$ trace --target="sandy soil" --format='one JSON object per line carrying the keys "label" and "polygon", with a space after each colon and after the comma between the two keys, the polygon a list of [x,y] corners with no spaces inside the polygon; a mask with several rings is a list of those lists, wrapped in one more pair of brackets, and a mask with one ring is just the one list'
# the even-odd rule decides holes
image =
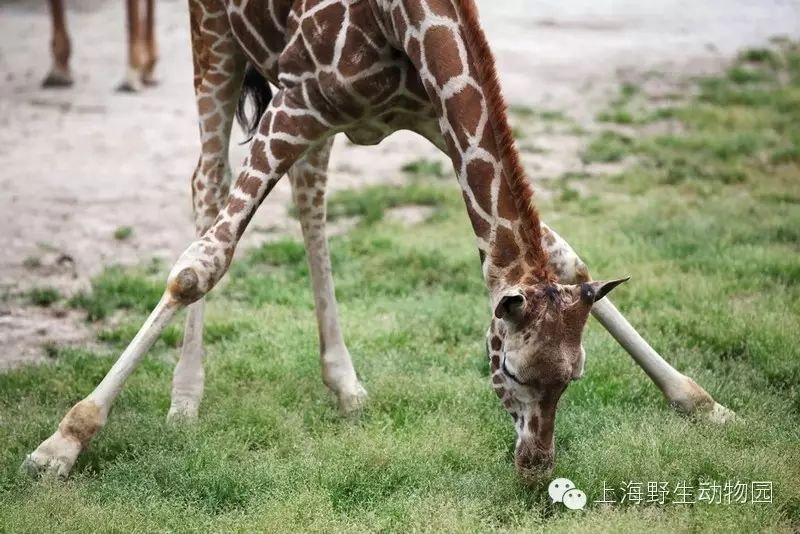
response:
{"label": "sandy soil", "polygon": [[[137,263],[156,257],[172,261],[192,239],[189,178],[199,151],[191,79],[191,61],[185,0],[158,1],[158,32],[160,43],[159,85],[138,96],[113,91],[124,70],[125,44],[123,2],[88,0],[69,3],[76,85],[69,90],[41,90],[38,85],[49,65],[49,22],[44,2],[0,0],[0,249],[0,369],[42,358],[48,344],[85,342],[92,332],[75,311],[31,307],[22,296],[31,287],[55,287],[67,296],[87,285],[88,278],[110,263]],[[666,72],[673,78],[716,69],[740,47],[762,43],[774,35],[800,36],[800,0],[615,1],[609,0],[478,0],[487,33],[497,56],[507,98],[511,102],[564,110],[586,123],[617,86],[619,78],[653,71]],[[443,159],[431,146],[410,134],[399,133],[377,147],[356,147],[339,138],[332,162],[331,187],[336,189],[401,178],[400,166],[419,157]],[[547,151],[525,156],[534,174],[546,177],[579,167],[579,139],[536,129],[533,142]],[[277,233],[298,233],[297,223],[285,214],[291,197],[284,181],[265,202],[246,235],[245,245],[256,243]],[[120,225],[134,228],[133,237],[120,241],[112,234]],[[235,146],[230,153],[234,165],[243,159],[245,147]]]}

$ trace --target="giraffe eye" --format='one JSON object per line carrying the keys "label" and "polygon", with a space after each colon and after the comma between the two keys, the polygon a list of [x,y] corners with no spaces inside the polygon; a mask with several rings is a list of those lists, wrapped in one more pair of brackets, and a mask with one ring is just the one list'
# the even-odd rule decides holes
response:
{"label": "giraffe eye", "polygon": [[581,300],[588,304],[592,304],[595,299],[595,293],[593,288],[588,284],[583,284],[581,287]]}

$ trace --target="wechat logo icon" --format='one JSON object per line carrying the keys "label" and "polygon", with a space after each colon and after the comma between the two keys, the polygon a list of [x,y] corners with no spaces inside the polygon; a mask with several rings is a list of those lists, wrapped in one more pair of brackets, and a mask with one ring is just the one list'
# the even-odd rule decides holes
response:
{"label": "wechat logo icon", "polygon": [[581,490],[577,488],[571,480],[564,478],[559,478],[552,481],[548,488],[549,495],[553,502],[562,502],[568,508],[574,510],[584,509],[587,501],[586,494]]}

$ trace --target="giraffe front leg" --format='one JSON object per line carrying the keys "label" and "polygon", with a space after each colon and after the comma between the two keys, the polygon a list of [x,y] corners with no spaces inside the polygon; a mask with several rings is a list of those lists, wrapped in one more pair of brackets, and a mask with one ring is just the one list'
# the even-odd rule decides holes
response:
{"label": "giraffe front leg", "polygon": [[344,342],[340,327],[326,233],[326,189],[328,160],[332,139],[309,151],[304,158],[297,162],[289,171],[294,200],[297,207],[311,274],[320,343],[320,359],[324,384],[337,396],[339,408],[345,413],[354,412],[361,408],[366,400],[367,394],[357,378],[350,354]]}
{"label": "giraffe front leg", "polygon": [[259,122],[258,129],[252,140],[249,156],[228,197],[225,205],[209,229],[183,252],[173,267],[168,278],[168,291],[180,302],[187,305],[200,299],[213,288],[227,270],[239,239],[259,205],[293,164],[313,145],[321,141],[332,133],[330,125],[323,123],[319,115],[306,107],[302,89],[298,86],[292,89],[283,89],[276,93]]}
{"label": "giraffe front leg", "polygon": [[[683,413],[705,416],[710,421],[722,423],[735,418],[735,413],[715,401],[711,395],[689,377],[676,370],[649,345],[607,297],[593,304],[591,312],[598,320],[631,356],[660,389],[672,407]],[[542,237],[544,249],[548,252],[552,268],[561,283],[578,284],[591,279],[587,267],[566,241],[546,225],[542,224]]]}
{"label": "giraffe front leg", "polygon": [[105,424],[112,404],[127,379],[177,311],[182,307],[169,293],[165,293],[140,330],[120,357],[92,393],[72,407],[64,417],[53,434],[39,445],[23,462],[23,468],[33,476],[45,472],[52,472],[63,478],[67,477],[79,455],[102,428]]}
{"label": "giraffe front leg", "polygon": [[[309,148],[329,133],[329,127],[304,111],[300,89],[288,91],[282,90],[276,94],[260,121],[245,168],[237,179],[224,207],[203,236],[189,246],[174,265],[168,279],[168,291],[178,301],[187,305],[197,301],[210,291],[225,273],[229,265],[237,243],[257,208],[282,176]],[[180,395],[174,397],[172,413],[185,409]],[[173,391],[180,390],[182,373],[176,368],[176,380]],[[189,321],[201,322],[202,318],[190,314]],[[185,382],[197,384],[199,373],[192,383],[191,378]],[[200,335],[186,331],[190,337]],[[200,307],[195,313],[200,314]]]}
{"label": "giraffe front leg", "polygon": [[56,432],[27,457],[23,465],[30,472],[54,471],[63,477],[68,475],[79,453],[84,450],[104,425],[113,402],[129,376],[178,310],[201,299],[221,278],[227,270],[237,242],[259,205],[286,171],[313,144],[321,140],[331,130],[304,111],[301,91],[282,91],[276,94],[259,124],[259,130],[253,141],[247,165],[236,181],[226,204],[209,229],[183,253],[171,270],[163,297],[130,344],[94,391],[67,413]]}

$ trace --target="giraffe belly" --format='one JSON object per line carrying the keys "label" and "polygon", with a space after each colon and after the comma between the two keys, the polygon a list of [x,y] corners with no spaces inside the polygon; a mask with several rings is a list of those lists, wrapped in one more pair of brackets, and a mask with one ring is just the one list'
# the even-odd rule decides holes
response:
{"label": "giraffe belly", "polygon": [[396,130],[389,127],[388,125],[374,123],[372,124],[355,126],[345,129],[344,133],[352,143],[359,145],[369,146],[378,144]]}
{"label": "giraffe belly", "polygon": [[338,2],[279,0],[224,0],[232,32],[251,63],[259,69],[269,81],[284,89],[303,86],[303,93],[313,100],[317,112],[329,122],[334,130],[344,132],[353,143],[373,146],[398,129],[408,129],[429,137],[428,130],[436,130],[433,110],[418,74],[409,59],[392,46],[376,22],[374,9],[368,1]]}
{"label": "giraffe belly", "polygon": [[[400,130],[408,130],[413,131],[427,138],[431,130],[439,131],[432,108],[422,106],[417,110],[411,112],[406,108],[390,107],[384,112],[375,114],[373,119],[358,122],[344,129],[344,133],[354,144],[370,146],[378,144],[384,139],[393,133]],[[407,95],[398,95],[395,100],[399,102],[408,99]]]}

